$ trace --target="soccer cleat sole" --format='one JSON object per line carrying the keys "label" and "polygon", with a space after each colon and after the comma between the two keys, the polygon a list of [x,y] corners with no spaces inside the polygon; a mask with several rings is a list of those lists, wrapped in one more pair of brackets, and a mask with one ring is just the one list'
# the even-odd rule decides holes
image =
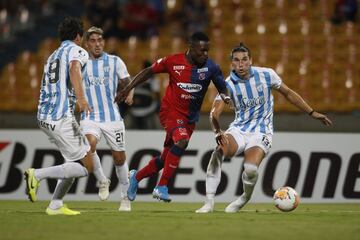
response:
{"label": "soccer cleat sole", "polygon": [[28,198],[31,202],[35,202],[37,200],[35,199],[36,200],[32,199],[32,198],[30,194],[29,182],[28,177],[29,179],[29,175],[28,172],[24,172],[24,178],[26,182],[26,194]]}
{"label": "soccer cleat sole", "polygon": [[158,196],[154,196],[152,197],[160,201],[162,201],[168,203],[172,202],[171,201],[171,199],[164,199]]}

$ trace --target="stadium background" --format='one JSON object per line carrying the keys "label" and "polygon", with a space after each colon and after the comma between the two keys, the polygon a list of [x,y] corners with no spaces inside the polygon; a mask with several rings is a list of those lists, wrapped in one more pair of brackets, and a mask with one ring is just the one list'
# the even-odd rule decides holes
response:
{"label": "stadium background", "polygon": [[[200,207],[203,196],[199,191],[198,183],[204,184],[206,157],[213,147],[208,117],[209,108],[216,92],[211,88],[205,102],[199,127],[202,131],[197,131],[182,162],[174,184],[180,193],[189,188],[191,193],[177,195],[170,192],[175,201],[170,204],[152,202],[151,195],[153,180],[147,189],[142,189],[132,207],[131,214],[118,212],[118,188],[107,146],[102,142],[100,146],[105,173],[112,175],[111,202],[92,201],[98,199],[93,176],[79,180],[66,197],[66,202],[70,207],[83,212],[79,217],[47,217],[44,212],[55,184],[53,180],[43,181],[39,194],[41,201],[30,203],[26,200],[22,171],[29,167],[49,166],[63,161],[58,151],[36,127],[36,111],[43,64],[47,57],[58,45],[56,29],[59,22],[66,15],[82,17],[87,28],[95,18],[88,18],[89,5],[96,3],[107,9],[106,17],[119,10],[109,3],[136,2],[123,0],[82,1],[62,0],[2,0],[0,4],[0,210],[0,240],[21,239],[154,239],[160,240],[175,239],[274,239],[359,239],[360,225],[360,183],[359,179],[360,147],[360,102],[359,23],[333,18],[338,0],[208,0],[201,1],[163,0],[164,17],[157,27],[157,34],[153,32],[144,40],[119,34],[117,39],[107,39],[106,51],[117,53],[125,61],[132,77],[141,69],[143,59],[151,60],[186,49],[185,35],[177,20],[183,20],[183,15],[179,15],[185,2],[204,3],[199,12],[207,11],[203,18],[195,20],[193,27],[205,26],[205,30],[211,38],[210,56],[220,64],[225,76],[229,70],[228,53],[233,46],[243,40],[253,50],[254,64],[274,67],[287,84],[307,99],[316,110],[329,114],[334,122],[333,128],[326,128],[289,105],[276,95],[274,148],[269,157],[263,164],[252,201],[238,214],[227,214],[223,212],[227,202],[236,196],[234,189],[239,190],[242,155],[223,165],[227,181],[223,181],[214,214],[203,215],[195,214],[194,210]],[[128,139],[128,158],[131,167],[136,167],[144,154],[161,150],[162,131],[147,131],[144,139],[144,132],[130,129]],[[301,196],[301,203],[295,211],[288,214],[278,212],[270,201],[269,182],[275,187],[286,182],[295,187]],[[234,115],[229,111],[224,117],[224,128]],[[162,91],[167,79],[165,75],[161,77]],[[116,19],[120,17],[120,26],[123,14],[117,12]],[[262,205],[253,200],[267,203]],[[142,164],[148,161],[146,155]]]}
{"label": "stadium background", "polygon": [[[103,28],[107,29],[106,51],[118,54],[125,62],[132,77],[139,72],[145,59],[153,61],[163,56],[185,50],[187,46],[186,37],[193,31],[199,29],[208,33],[211,39],[210,56],[221,66],[225,76],[229,73],[229,63],[228,54],[232,47],[242,41],[252,49],[254,65],[273,67],[288,85],[301,94],[318,111],[328,113],[334,121],[334,128],[324,128],[317,122],[311,120],[288,103],[280,96],[276,95],[275,113],[275,131],[312,131],[359,132],[360,88],[359,42],[359,26],[356,22],[343,19],[335,20],[335,10],[339,1],[311,0],[288,1],[282,0],[267,1],[263,0],[215,0],[193,1],[180,0],[154,1],[100,1],[86,0],[73,2],[69,0],[21,0],[1,1],[0,18],[0,81],[1,85],[0,92],[0,128],[37,128],[35,116],[43,65],[49,55],[58,45],[56,28],[59,22],[66,15],[78,16],[84,20],[85,29],[95,23],[103,23]],[[126,6],[129,2],[152,6],[156,15],[149,15],[148,31],[124,30]],[[212,85],[203,106],[199,129],[209,130],[208,113],[216,92]],[[167,75],[161,76],[161,94],[167,83]],[[224,128],[233,116],[230,112],[224,116]],[[195,13],[190,16],[190,9]],[[114,26],[108,28],[109,22]]]}

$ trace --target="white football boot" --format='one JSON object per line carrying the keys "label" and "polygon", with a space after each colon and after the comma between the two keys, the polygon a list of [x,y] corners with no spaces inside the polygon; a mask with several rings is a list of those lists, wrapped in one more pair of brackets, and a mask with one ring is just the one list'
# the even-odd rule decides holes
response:
{"label": "white football boot", "polygon": [[100,199],[100,200],[104,201],[108,199],[109,197],[109,187],[111,182],[110,179],[105,180],[107,181],[99,182],[98,185],[99,190],[98,195]]}
{"label": "white football boot", "polygon": [[201,208],[196,210],[195,212],[198,213],[209,213],[213,212],[214,206],[214,199],[206,199],[204,204]]}

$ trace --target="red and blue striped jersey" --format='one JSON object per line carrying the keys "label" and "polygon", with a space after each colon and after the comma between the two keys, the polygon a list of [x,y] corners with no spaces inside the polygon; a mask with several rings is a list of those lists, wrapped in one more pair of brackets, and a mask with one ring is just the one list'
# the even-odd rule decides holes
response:
{"label": "red and blue striped jersey", "polygon": [[209,58],[204,65],[199,68],[196,66],[192,65],[188,62],[184,53],[167,56],[160,59],[153,63],[152,68],[153,73],[169,73],[169,85],[167,86],[165,94],[163,98],[160,111],[164,111],[181,113],[183,115],[187,118],[189,123],[198,122],[200,109],[207,90],[210,83],[212,81],[219,92],[224,92],[226,88],[226,84],[220,67]]}

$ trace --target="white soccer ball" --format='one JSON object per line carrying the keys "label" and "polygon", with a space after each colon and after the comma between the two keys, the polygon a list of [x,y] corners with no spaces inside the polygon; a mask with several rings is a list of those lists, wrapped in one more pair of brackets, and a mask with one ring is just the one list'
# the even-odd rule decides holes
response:
{"label": "white soccer ball", "polygon": [[275,202],[275,206],[280,210],[284,212],[288,212],[294,210],[298,206],[300,199],[297,193],[293,188],[286,186],[285,187],[281,187],[275,191],[273,198]]}

